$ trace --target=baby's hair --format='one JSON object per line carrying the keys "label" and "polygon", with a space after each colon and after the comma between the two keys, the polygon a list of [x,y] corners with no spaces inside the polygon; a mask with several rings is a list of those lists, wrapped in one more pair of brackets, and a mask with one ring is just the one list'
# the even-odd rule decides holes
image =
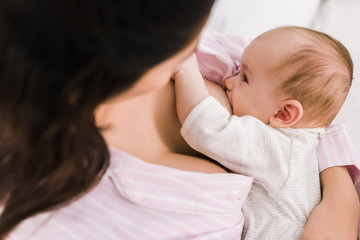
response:
{"label": "baby's hair", "polygon": [[301,103],[304,109],[303,121],[307,123],[311,123],[315,126],[326,126],[330,125],[342,106],[350,89],[353,77],[353,63],[350,54],[344,45],[332,37],[324,33],[307,28],[291,26],[277,28],[268,32],[269,33],[279,31],[292,31],[294,35],[298,34],[304,37],[305,43],[296,48],[281,61],[275,72],[280,78],[281,82],[276,92],[279,94],[286,94],[289,98],[297,100]]}

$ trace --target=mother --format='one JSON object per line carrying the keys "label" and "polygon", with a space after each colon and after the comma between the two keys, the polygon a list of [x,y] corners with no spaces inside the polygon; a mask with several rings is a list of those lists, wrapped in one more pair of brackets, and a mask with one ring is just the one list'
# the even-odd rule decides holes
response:
{"label": "mother", "polygon": [[212,162],[201,157],[187,146],[179,135],[179,126],[176,116],[173,90],[169,78],[174,68],[195,49],[198,37],[213,4],[213,0],[195,0],[191,1],[167,0],[160,1],[72,0],[8,0],[0,2],[0,115],[1,130],[0,143],[0,202],[4,206],[0,219],[0,238],[22,239],[112,239],[193,238],[201,236],[209,238],[236,239],[241,232],[242,221],[240,209],[249,189],[249,177],[232,174],[204,174],[195,172],[226,173],[224,169]]}

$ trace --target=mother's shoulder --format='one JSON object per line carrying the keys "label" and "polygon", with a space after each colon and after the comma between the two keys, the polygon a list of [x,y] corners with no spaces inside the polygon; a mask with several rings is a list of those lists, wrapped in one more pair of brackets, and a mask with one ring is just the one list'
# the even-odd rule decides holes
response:
{"label": "mother's shoulder", "polygon": [[208,173],[228,173],[225,168],[215,162],[205,158],[198,156],[193,156],[182,154],[175,153],[171,152],[163,152],[158,154],[157,156],[149,157],[145,159],[117,149],[113,147],[110,147],[111,159],[111,167],[116,168],[119,166],[123,167],[126,166],[130,168],[142,168],[155,169],[165,171],[174,171],[179,170],[191,172]]}

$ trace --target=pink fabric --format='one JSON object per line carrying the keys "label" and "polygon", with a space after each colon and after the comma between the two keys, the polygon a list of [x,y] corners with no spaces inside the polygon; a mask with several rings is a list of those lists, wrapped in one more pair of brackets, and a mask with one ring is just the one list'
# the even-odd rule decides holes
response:
{"label": "pink fabric", "polygon": [[[338,166],[346,166],[353,181],[360,201],[360,170],[359,172],[360,164],[360,153],[353,145],[349,135],[348,135],[343,124],[336,124],[328,127],[324,135],[320,137],[320,142],[317,148],[317,152],[319,160],[319,170],[322,171],[329,167]],[[357,239],[360,239],[360,224],[359,222],[358,235]]]}
{"label": "pink fabric", "polygon": [[319,163],[319,168],[320,172],[324,170],[329,167],[336,166],[347,166],[352,165],[357,167],[355,168],[360,168],[360,156],[358,151],[354,147],[349,135],[346,131],[344,124],[333,124],[327,128],[325,134],[320,137],[320,143],[317,149],[318,158],[322,160]]}
{"label": "pink fabric", "polygon": [[360,200],[360,152],[354,147],[349,135],[348,134],[345,129],[345,124],[335,124],[328,127],[324,135],[320,137],[320,141],[318,146],[317,151],[319,162],[319,170],[320,172],[330,167],[337,166],[346,166],[354,183]]}
{"label": "pink fabric", "polygon": [[236,174],[209,174],[184,171],[167,167],[144,162],[128,154],[110,147],[111,157],[111,165],[100,183],[91,191],[83,197],[58,210],[38,215],[25,221],[9,236],[8,240],[49,240],[64,240],[133,239],[240,239],[244,221],[243,214],[241,210],[251,188],[252,178]]}
{"label": "pink fabric", "polygon": [[220,85],[222,85],[225,79],[236,75],[239,71],[239,65],[240,61],[243,51],[249,42],[250,44],[251,38],[247,37],[241,37],[234,35],[225,35],[215,32],[204,32],[201,36],[199,42],[196,52],[197,57],[200,71],[202,73],[203,77]]}
{"label": "pink fabric", "polygon": [[[204,32],[201,37],[196,52],[200,71],[205,78],[221,85],[226,78],[236,75],[239,70],[239,63],[243,52],[247,45],[251,40],[250,38],[233,35],[226,35],[215,32]],[[319,168],[320,172],[327,168],[335,166],[348,166],[349,171],[355,184],[360,190],[360,153],[355,149],[349,136],[345,130],[344,125],[341,124],[328,127],[324,136],[320,137],[320,142],[317,149]]]}

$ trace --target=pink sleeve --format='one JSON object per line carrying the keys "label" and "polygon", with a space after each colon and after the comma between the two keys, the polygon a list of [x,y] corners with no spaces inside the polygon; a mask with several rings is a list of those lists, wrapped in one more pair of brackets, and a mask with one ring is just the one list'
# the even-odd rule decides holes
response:
{"label": "pink sleeve", "polygon": [[319,138],[319,143],[317,147],[317,152],[319,164],[319,170],[320,172],[330,167],[337,166],[347,166],[347,167],[355,185],[360,187],[360,152],[356,150],[343,124],[335,124],[328,127],[324,135]]}
{"label": "pink sleeve", "polygon": [[225,35],[217,32],[213,32],[207,31],[202,34],[200,38],[198,46],[196,51],[200,72],[202,73],[203,77],[220,85],[222,85],[224,79],[231,77],[237,74],[239,70],[239,64],[243,51],[248,43],[252,40],[247,37],[242,37],[234,35]]}

